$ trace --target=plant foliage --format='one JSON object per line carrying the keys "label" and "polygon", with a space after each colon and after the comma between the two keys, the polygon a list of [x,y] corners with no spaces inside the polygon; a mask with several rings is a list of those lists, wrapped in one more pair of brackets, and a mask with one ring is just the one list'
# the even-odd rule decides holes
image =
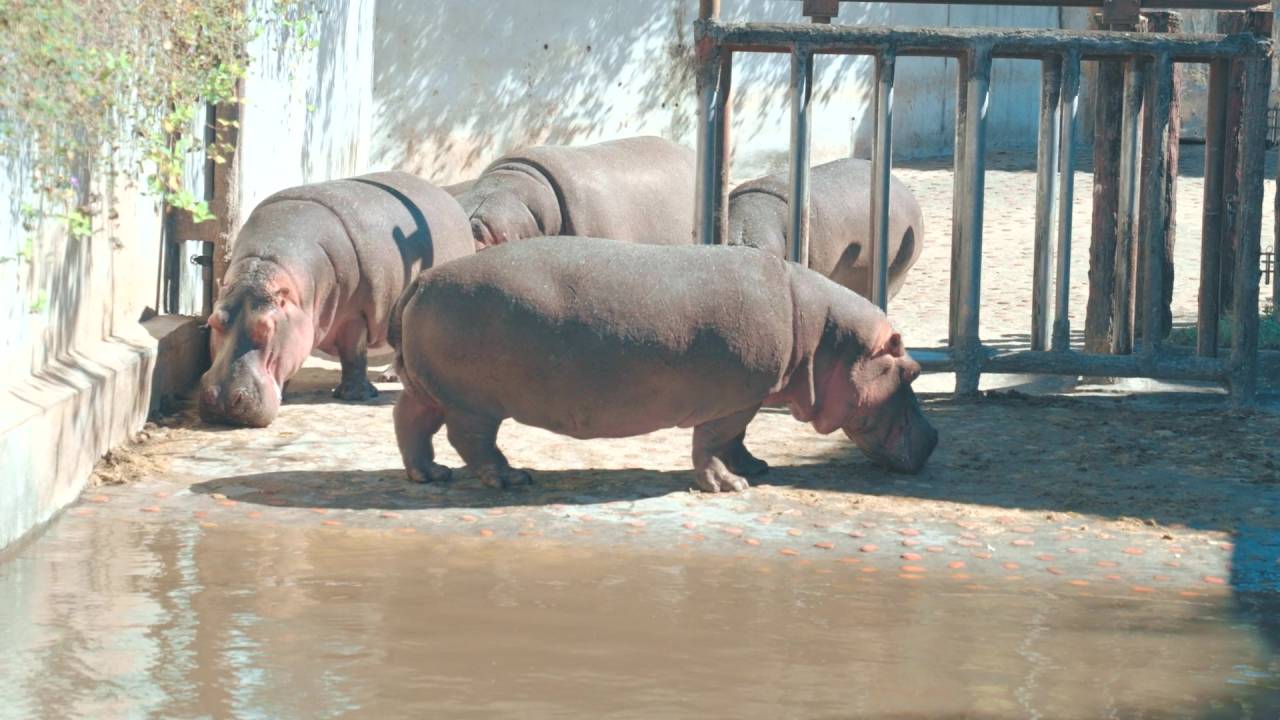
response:
{"label": "plant foliage", "polygon": [[[40,196],[41,216],[62,218],[73,237],[90,233],[95,205],[81,178],[110,164],[110,170],[142,181],[168,204],[189,209],[197,218],[210,216],[207,206],[182,188],[186,154],[205,149],[216,163],[224,160],[227,148],[184,133],[204,103],[236,102],[237,82],[246,74],[248,42],[260,33],[277,28],[284,40],[314,46],[308,35],[315,13],[308,0],[259,0],[260,14],[247,9],[245,0],[0,0],[0,151],[23,170],[28,187]],[[24,223],[31,220],[24,206]]]}

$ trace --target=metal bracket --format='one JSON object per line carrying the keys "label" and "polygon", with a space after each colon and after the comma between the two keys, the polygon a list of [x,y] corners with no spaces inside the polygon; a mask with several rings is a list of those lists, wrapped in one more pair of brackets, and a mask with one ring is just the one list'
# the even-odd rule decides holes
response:
{"label": "metal bracket", "polygon": [[1118,26],[1136,27],[1140,16],[1141,0],[1103,0],[1102,7],[1102,18],[1105,25],[1114,29]]}
{"label": "metal bracket", "polygon": [[803,4],[802,13],[805,17],[809,17],[813,22],[823,24],[830,23],[833,18],[838,16],[840,0],[803,0]]}

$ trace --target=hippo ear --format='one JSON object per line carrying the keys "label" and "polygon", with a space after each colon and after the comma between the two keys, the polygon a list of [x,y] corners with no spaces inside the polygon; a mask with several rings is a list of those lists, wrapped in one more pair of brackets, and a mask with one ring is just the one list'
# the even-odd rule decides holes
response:
{"label": "hippo ear", "polygon": [[218,332],[225,332],[228,319],[228,313],[224,310],[220,308],[216,308],[210,315],[206,322],[209,327]]}
{"label": "hippo ear", "polygon": [[900,333],[895,331],[891,334],[879,354],[886,353],[895,358],[902,358],[905,353],[905,348]]}

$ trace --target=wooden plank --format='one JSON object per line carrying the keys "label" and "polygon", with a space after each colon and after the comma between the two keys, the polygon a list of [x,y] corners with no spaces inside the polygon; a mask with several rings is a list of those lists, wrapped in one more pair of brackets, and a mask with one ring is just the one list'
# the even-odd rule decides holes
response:
{"label": "wooden plank", "polygon": [[1207,62],[1213,58],[1264,57],[1271,51],[1267,39],[1248,35],[1189,34],[1169,35],[999,28],[914,28],[786,23],[746,23],[699,20],[696,24],[699,35],[733,50],[790,53],[795,46],[815,52],[873,54],[891,46],[897,55],[958,57],[981,48],[995,57],[1040,59],[1074,49],[1086,60],[1092,60],[1164,53],[1181,62]]}

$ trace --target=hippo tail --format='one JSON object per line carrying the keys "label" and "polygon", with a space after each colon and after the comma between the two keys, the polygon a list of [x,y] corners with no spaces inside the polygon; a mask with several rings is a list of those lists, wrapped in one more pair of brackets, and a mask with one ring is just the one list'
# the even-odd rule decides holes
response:
{"label": "hippo tail", "polygon": [[409,282],[393,306],[389,316],[387,340],[389,345],[395,350],[395,364],[397,371],[401,371],[401,359],[402,315],[405,307],[409,301],[416,293],[420,283],[420,275]]}

